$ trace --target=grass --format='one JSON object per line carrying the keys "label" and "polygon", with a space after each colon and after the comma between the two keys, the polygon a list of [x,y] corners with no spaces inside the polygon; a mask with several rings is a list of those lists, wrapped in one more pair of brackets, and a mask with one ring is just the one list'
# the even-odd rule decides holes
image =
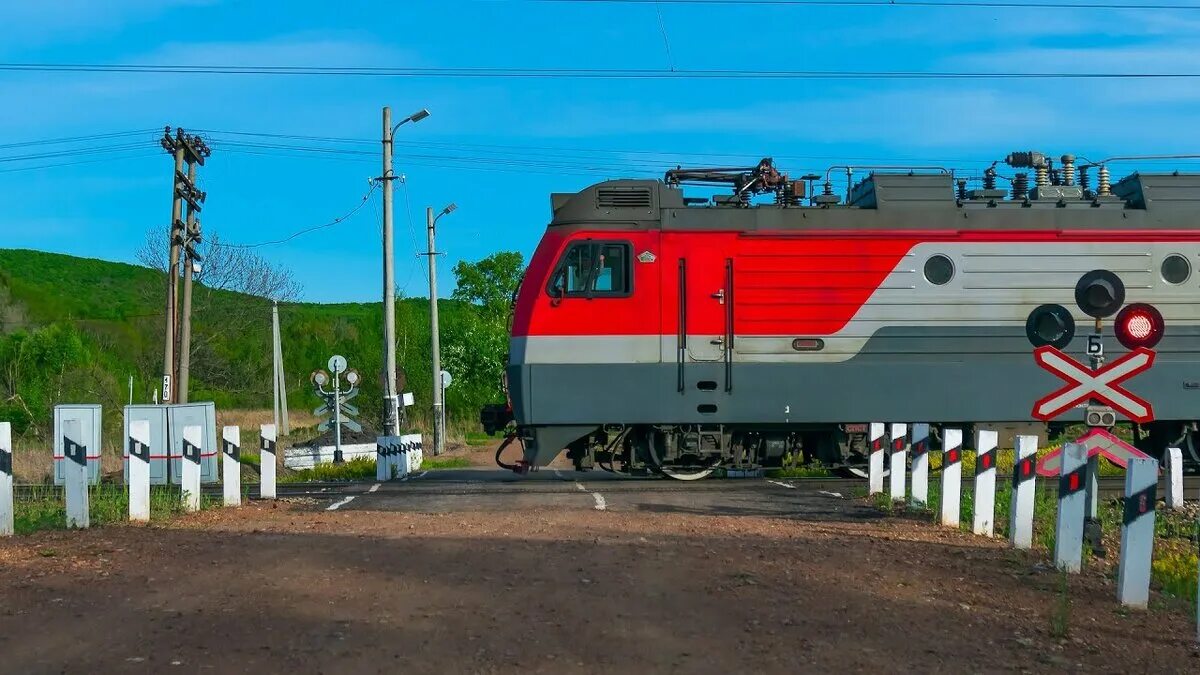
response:
{"label": "grass", "polygon": [[464,457],[425,457],[422,461],[421,470],[469,468],[471,465],[470,461]]}
{"label": "grass", "polygon": [[369,480],[376,478],[376,463],[374,459],[359,457],[339,464],[329,463],[317,465],[310,469],[301,470],[281,475],[279,481],[283,483],[298,483],[314,481],[327,482]]}
{"label": "grass", "polygon": [[[64,499],[62,491],[48,487],[36,491],[28,498],[23,498],[15,501],[15,532],[24,535],[43,530],[57,530],[66,529],[66,516]],[[123,485],[102,484],[89,487],[89,513],[90,525],[94,527],[128,522],[128,495]],[[184,513],[179,487],[153,486],[151,490],[151,521],[163,521]],[[202,496],[201,503],[202,509],[220,504],[220,499]]]}
{"label": "grass", "polygon": [[483,446],[488,444],[497,437],[477,431],[466,431],[464,437],[464,441],[467,446]]}

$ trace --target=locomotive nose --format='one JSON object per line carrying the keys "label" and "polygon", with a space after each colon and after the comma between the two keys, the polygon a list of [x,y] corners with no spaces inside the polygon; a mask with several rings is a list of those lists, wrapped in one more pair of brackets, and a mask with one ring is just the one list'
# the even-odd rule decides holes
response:
{"label": "locomotive nose", "polygon": [[1077,284],[1075,291],[1075,297],[1077,304],[1084,313],[1094,318],[1105,318],[1117,312],[1125,301],[1125,287],[1119,278],[1113,273],[1107,270],[1094,270],[1082,276]]}

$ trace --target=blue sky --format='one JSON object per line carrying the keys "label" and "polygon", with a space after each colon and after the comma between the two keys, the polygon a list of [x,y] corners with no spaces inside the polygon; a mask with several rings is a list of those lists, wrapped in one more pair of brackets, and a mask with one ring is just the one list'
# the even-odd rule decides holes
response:
{"label": "blue sky", "polygon": [[[1195,123],[1200,86],[1196,80],[1002,81],[764,81],[319,78],[216,75],[4,72],[0,74],[0,144],[179,125],[194,129],[362,139],[360,143],[280,142],[338,150],[334,153],[223,145],[223,141],[272,141],[213,133],[214,156],[202,171],[202,186],[209,194],[203,225],[229,242],[269,241],[340,216],[359,202],[380,165],[372,154],[378,149],[381,106],[390,104],[398,118],[426,106],[433,116],[398,132],[397,169],[406,176],[411,211],[397,185],[397,281],[407,295],[424,296],[423,265],[413,253],[423,242],[424,206],[457,202],[459,209],[439,224],[443,295],[454,286],[450,266],[506,248],[531,253],[549,217],[549,192],[575,190],[606,177],[657,175],[674,165],[750,161],[769,154],[794,175],[844,162],[920,162],[974,169],[1017,148],[1096,156],[1200,151],[1200,129]],[[47,0],[0,5],[0,62],[452,67],[876,70],[1200,72],[1200,12],[953,8],[646,5],[480,1],[339,2],[237,2],[230,0]],[[139,136],[72,145],[0,149],[0,244],[129,261],[150,228],[166,228],[170,204],[170,159],[152,146],[153,131]],[[261,252],[296,272],[310,301],[371,301],[381,293],[378,194],[353,219]],[[65,158],[5,161],[17,155],[125,144],[132,140],[143,146]],[[101,157],[110,161],[33,168]]]}

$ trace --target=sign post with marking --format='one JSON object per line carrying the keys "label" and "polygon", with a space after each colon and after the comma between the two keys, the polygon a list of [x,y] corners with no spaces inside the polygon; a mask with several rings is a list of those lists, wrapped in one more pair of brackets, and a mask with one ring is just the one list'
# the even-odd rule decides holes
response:
{"label": "sign post with marking", "polygon": [[1181,448],[1171,447],[1166,450],[1167,468],[1167,492],[1165,500],[1167,509],[1177,510],[1184,507],[1183,470],[1183,462]]}
{"label": "sign post with marking", "polygon": [[1010,541],[1016,549],[1028,549],[1032,548],[1036,474],[1037,436],[1017,436],[1010,509]]}
{"label": "sign post with marking", "polygon": [[7,422],[0,422],[0,536],[10,536],[14,534],[14,524],[15,516],[13,490],[13,478],[12,461],[13,451],[11,437],[11,424]]}
{"label": "sign post with marking", "polygon": [[185,511],[192,512],[199,511],[200,507],[201,488],[200,473],[200,457],[202,450],[202,426],[184,426],[182,443],[181,482],[182,501]]}
{"label": "sign post with marking", "polygon": [[65,494],[66,524],[68,528],[88,528],[90,524],[88,493],[87,447],[82,444],[81,425],[78,420],[66,420],[63,424],[64,472]]}
{"label": "sign post with marking", "polygon": [[976,450],[973,533],[990,537],[994,536],[996,469],[998,435],[996,431],[988,430],[977,430],[975,446]]}
{"label": "sign post with marking", "polygon": [[929,433],[929,423],[918,423],[913,425],[911,441],[912,455],[912,503],[919,508],[925,508],[928,503],[929,448],[930,444]]}
{"label": "sign post with marking", "polygon": [[1083,444],[1069,443],[1062,447],[1058,493],[1058,509],[1056,518],[1055,555],[1056,567],[1069,573],[1079,573],[1081,566],[1084,521],[1085,517],[1087,449]]}
{"label": "sign post with marking", "polygon": [[908,442],[907,435],[908,430],[907,424],[899,423],[890,424],[890,463],[889,467],[890,491],[890,497],[893,502],[906,500],[907,449]]}
{"label": "sign post with marking", "polygon": [[1158,462],[1150,458],[1132,460],[1126,470],[1125,493],[1117,594],[1118,600],[1123,605],[1143,609],[1147,607],[1149,596],[1158,476]]}
{"label": "sign post with marking", "polygon": [[960,522],[961,465],[962,455],[962,430],[946,428],[943,432],[941,522],[944,526],[958,529]]}
{"label": "sign post with marking", "polygon": [[240,426],[224,426],[222,430],[222,462],[223,502],[225,506],[241,506],[241,490],[240,479],[241,475],[240,454]]}
{"label": "sign post with marking", "polygon": [[134,420],[129,423],[128,454],[128,485],[129,519],[133,522],[148,522],[151,516],[150,507],[150,423],[146,420]]}
{"label": "sign post with marking", "polygon": [[277,494],[276,487],[276,426],[272,424],[262,424],[260,430],[260,498],[265,499],[275,499]]}
{"label": "sign post with marking", "polygon": [[869,495],[881,494],[883,490],[884,472],[884,445],[885,425],[881,423],[869,423],[869,452],[868,463]]}

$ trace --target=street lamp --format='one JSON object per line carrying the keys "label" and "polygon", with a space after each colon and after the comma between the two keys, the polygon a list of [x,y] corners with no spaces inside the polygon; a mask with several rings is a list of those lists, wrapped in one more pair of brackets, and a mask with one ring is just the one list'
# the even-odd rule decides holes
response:
{"label": "street lamp", "polygon": [[456,204],[450,203],[435,217],[433,207],[427,208],[427,227],[431,333],[431,347],[434,431],[434,455],[440,455],[444,449],[444,413],[443,392],[440,359],[440,342],[437,298],[436,269],[435,229],[437,220],[457,209]]}
{"label": "street lamp", "polygon": [[383,171],[381,179],[383,190],[383,299],[385,362],[385,380],[383,424],[386,435],[399,435],[399,394],[397,390],[397,370],[395,348],[395,290],[393,236],[393,189],[392,182],[395,178],[393,167],[393,139],[395,131],[401,126],[410,122],[417,123],[430,115],[427,109],[421,109],[392,126],[390,108],[383,107],[383,137],[382,141]]}

